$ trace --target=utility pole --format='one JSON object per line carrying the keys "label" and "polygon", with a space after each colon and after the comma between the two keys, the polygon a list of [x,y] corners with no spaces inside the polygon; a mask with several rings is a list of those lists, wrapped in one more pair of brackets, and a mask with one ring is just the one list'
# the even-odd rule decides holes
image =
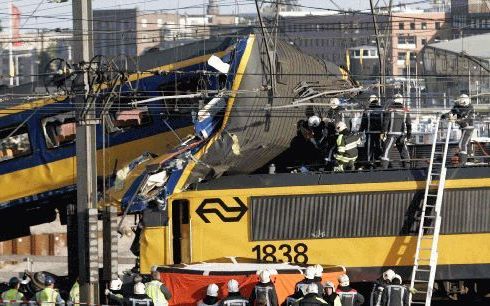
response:
{"label": "utility pole", "polygon": [[91,91],[89,84],[89,73],[86,66],[93,56],[92,23],[92,0],[72,0],[73,18],[73,37],[74,45],[73,62],[80,65],[80,69],[85,69],[75,81],[75,95],[74,102],[76,106],[77,114],[76,141],[77,173],[77,208],[76,212],[78,227],[78,255],[80,294],[80,303],[98,304],[98,239],[97,216],[97,182],[96,159],[96,130],[95,97],[88,95]]}

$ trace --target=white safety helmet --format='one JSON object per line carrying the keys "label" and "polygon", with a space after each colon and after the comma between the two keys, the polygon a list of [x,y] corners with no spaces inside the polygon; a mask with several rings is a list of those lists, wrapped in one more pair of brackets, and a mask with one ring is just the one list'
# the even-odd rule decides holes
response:
{"label": "white safety helmet", "polygon": [[323,267],[319,264],[317,264],[313,267],[315,267],[315,277],[322,277],[323,269]]}
{"label": "white safety helmet", "polygon": [[263,270],[259,272],[259,279],[261,283],[269,283],[271,280],[271,272],[268,270]]}
{"label": "white safety helmet", "polygon": [[394,104],[398,104],[402,105],[404,103],[403,96],[400,94],[396,94],[394,97]]}
{"label": "white safety helmet", "polygon": [[336,128],[337,132],[339,132],[339,133],[345,130],[346,128],[347,130],[347,125],[343,122],[342,121],[337,123]]}
{"label": "white safety helmet", "polygon": [[384,280],[387,280],[391,282],[395,276],[397,274],[391,269],[389,269],[385,271],[382,276]]}
{"label": "white safety helmet", "polygon": [[467,106],[471,104],[471,100],[469,96],[465,94],[461,94],[458,100],[457,100],[459,105],[463,106]]}
{"label": "white safety helmet", "polygon": [[326,283],[325,281],[324,288],[333,288],[331,289],[335,290],[335,286],[333,282],[329,281],[327,281]]}
{"label": "white safety helmet", "polygon": [[215,283],[208,285],[207,290],[206,292],[207,296],[216,297],[218,296],[219,288]]}
{"label": "white safety helmet", "polygon": [[135,284],[133,290],[134,288],[134,294],[145,294],[145,289],[146,289],[144,284],[141,282]]}
{"label": "white safety helmet", "polygon": [[339,284],[344,287],[347,286],[349,286],[350,282],[350,281],[349,277],[345,274],[343,274],[338,277]]}
{"label": "white safety helmet", "polygon": [[335,109],[336,108],[340,105],[340,100],[337,98],[331,98],[329,103],[330,107]]}
{"label": "white safety helmet", "polygon": [[314,115],[308,118],[308,126],[311,127],[316,127],[320,125],[321,120],[318,116]]}
{"label": "white safety helmet", "polygon": [[393,278],[393,280],[396,279],[398,279],[401,285],[403,283],[402,280],[401,276],[397,274],[395,274]]}
{"label": "white safety helmet", "polygon": [[313,293],[318,294],[318,288],[317,284],[309,284],[306,289],[306,292],[309,293]]}
{"label": "white safety helmet", "polygon": [[234,279],[230,279],[227,284],[229,294],[230,293],[234,293],[239,292],[239,282]]}
{"label": "white safety helmet", "polygon": [[374,95],[370,95],[369,99],[369,103],[372,104],[379,104],[379,100],[377,96],[373,94]]}
{"label": "white safety helmet", "polygon": [[121,280],[118,278],[119,279],[115,279],[110,282],[110,290],[116,291],[121,290],[123,284]]}
{"label": "white safety helmet", "polygon": [[304,274],[306,279],[308,279],[313,280],[315,276],[316,272],[316,270],[314,266],[308,266],[306,269]]}

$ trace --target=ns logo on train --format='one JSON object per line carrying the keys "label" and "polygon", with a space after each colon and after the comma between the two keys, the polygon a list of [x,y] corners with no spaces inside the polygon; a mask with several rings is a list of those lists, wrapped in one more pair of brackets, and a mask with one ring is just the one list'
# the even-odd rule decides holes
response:
{"label": "ns logo on train", "polygon": [[219,198],[214,198],[204,199],[200,205],[196,210],[196,212],[205,223],[210,223],[208,216],[213,214],[219,217],[220,220],[224,222],[236,222],[240,221],[247,211],[246,205],[237,197],[232,197],[236,203],[229,205]]}

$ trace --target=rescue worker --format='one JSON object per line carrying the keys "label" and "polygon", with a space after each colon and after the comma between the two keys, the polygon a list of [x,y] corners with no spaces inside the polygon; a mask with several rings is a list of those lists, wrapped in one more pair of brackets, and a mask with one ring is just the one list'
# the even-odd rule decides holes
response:
{"label": "rescue worker", "polygon": [[407,141],[411,136],[411,121],[409,113],[404,109],[403,98],[400,94],[396,94],[394,98],[393,104],[384,115],[382,134],[381,137],[386,138],[384,142],[385,145],[383,155],[381,158],[383,168],[387,169],[390,163],[390,152],[394,145],[399,152],[403,167],[408,166],[410,157],[407,145]]}
{"label": "rescue worker", "polygon": [[342,306],[340,298],[336,292],[335,291],[335,287],[333,283],[334,282],[328,281],[324,284],[324,293],[323,298],[329,305],[334,306]]}
{"label": "rescue worker", "polygon": [[70,290],[69,295],[69,301],[72,303],[77,303],[77,305],[80,301],[80,290],[79,286],[78,279],[77,279]]}
{"label": "rescue worker", "polygon": [[124,297],[114,294],[108,289],[105,290],[105,294],[111,299],[116,301],[121,304],[125,306],[154,306],[152,299],[145,293],[145,285],[141,282],[137,282],[133,288],[133,294],[128,297]]}
{"label": "rescue worker", "polygon": [[196,306],[215,306],[219,304],[218,294],[219,290],[218,286],[215,283],[208,285],[206,292],[206,296],[201,300],[197,302]]}
{"label": "rescue worker", "polygon": [[360,140],[357,134],[349,132],[345,123],[343,122],[338,122],[336,128],[338,134],[336,143],[337,147],[337,152],[334,156],[337,164],[333,171],[338,172],[342,172],[346,170],[355,170],[355,162],[358,156],[358,150],[357,146],[360,144]]}
{"label": "rescue worker", "polygon": [[16,306],[20,305],[20,303],[16,303],[6,302],[7,301],[20,301],[24,300],[24,294],[19,291],[20,286],[20,282],[19,278],[15,277],[12,277],[9,281],[9,289],[1,294],[1,299],[5,301],[4,302],[6,306]]}
{"label": "rescue worker", "polygon": [[329,305],[324,299],[319,296],[318,287],[316,284],[309,284],[307,287],[306,291],[306,295],[298,299],[293,305],[303,306],[324,305]]}
{"label": "rescue worker", "polygon": [[271,280],[271,274],[269,270],[263,270],[259,272],[259,282],[255,286],[253,290],[249,299],[250,305],[255,305],[256,300],[264,301],[266,306],[279,306],[278,299],[275,287]]}
{"label": "rescue worker", "polygon": [[147,295],[151,298],[155,306],[167,306],[169,301],[172,296],[170,292],[164,284],[160,280],[160,273],[157,271],[153,271],[151,275],[152,275],[152,280],[146,284],[146,287],[145,291]]}
{"label": "rescue worker", "polygon": [[[316,270],[314,266],[308,266],[305,271],[304,275],[305,277],[302,281],[298,282],[295,286],[295,291],[294,295],[293,295],[296,300],[306,295],[307,291],[307,287],[311,284],[318,286],[317,282],[315,280],[315,276]],[[320,288],[318,288],[317,292],[320,292]]]}
{"label": "rescue worker", "polygon": [[474,116],[474,109],[471,103],[471,99],[465,94],[463,94],[457,99],[455,104],[449,113],[443,115],[441,119],[448,119],[457,123],[461,130],[461,137],[458,145],[459,149],[460,163],[461,165],[465,165],[468,160],[468,155],[471,148],[470,143],[474,128],[473,124]]}
{"label": "rescue worker", "polygon": [[247,306],[249,305],[249,301],[240,294],[239,289],[239,284],[236,280],[232,279],[227,283],[228,292],[228,296],[219,302],[219,306]]}
{"label": "rescue worker", "polygon": [[381,156],[383,152],[381,136],[381,133],[383,125],[383,117],[384,113],[383,108],[380,103],[378,97],[375,95],[371,95],[369,99],[369,104],[368,109],[365,110],[362,117],[359,131],[365,133],[365,144],[366,154],[367,160],[371,167],[375,165],[376,161],[378,161]]}
{"label": "rescue worker", "polygon": [[323,272],[323,268],[321,265],[317,264],[314,266],[315,270],[315,274],[314,279],[318,286],[320,294],[323,290],[322,280]]}
{"label": "rescue worker", "polygon": [[390,284],[395,275],[394,271],[390,269],[386,270],[388,271],[383,272],[382,277],[377,280],[373,285],[373,286],[370,299],[370,306],[380,306],[381,304],[381,300],[382,294],[386,287],[386,286]]}
{"label": "rescue worker", "polygon": [[61,297],[57,290],[54,289],[54,286],[55,282],[54,278],[49,275],[46,275],[45,278],[44,282],[45,288],[36,293],[34,298],[37,303],[41,306],[52,306],[55,304],[64,304],[65,302]]}
{"label": "rescue worker", "polygon": [[337,287],[336,292],[340,299],[342,306],[358,306],[364,304],[364,297],[358,292],[350,286],[350,278],[345,274],[341,274],[338,279],[339,283],[338,289]]}
{"label": "rescue worker", "polygon": [[333,162],[334,152],[335,154],[337,136],[336,127],[337,123],[345,121],[344,114],[344,108],[340,106],[340,100],[337,98],[331,98],[329,104],[330,108],[328,110],[324,119],[325,123],[325,130],[327,146],[327,155],[324,160],[328,163]]}
{"label": "rescue worker", "polygon": [[395,275],[392,280],[392,284],[388,285],[383,292],[381,300],[381,306],[408,306],[409,302],[409,293],[406,287],[402,285],[402,280],[399,275]]}
{"label": "rescue worker", "polygon": [[308,117],[308,128],[311,132],[309,140],[310,140],[315,147],[317,149],[321,151],[323,150],[326,145],[325,123],[319,116],[315,115]]}
{"label": "rescue worker", "polygon": [[106,290],[106,294],[108,297],[109,301],[109,305],[118,305],[116,304],[122,305],[123,296],[122,291],[123,282],[118,278],[116,279],[111,280],[110,284],[109,291]]}

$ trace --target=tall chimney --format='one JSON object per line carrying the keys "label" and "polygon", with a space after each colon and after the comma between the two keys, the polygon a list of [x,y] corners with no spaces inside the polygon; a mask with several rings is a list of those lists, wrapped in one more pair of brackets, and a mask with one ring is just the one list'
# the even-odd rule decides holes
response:
{"label": "tall chimney", "polygon": [[210,15],[219,15],[219,11],[218,0],[209,0],[209,3],[207,9],[207,14]]}

